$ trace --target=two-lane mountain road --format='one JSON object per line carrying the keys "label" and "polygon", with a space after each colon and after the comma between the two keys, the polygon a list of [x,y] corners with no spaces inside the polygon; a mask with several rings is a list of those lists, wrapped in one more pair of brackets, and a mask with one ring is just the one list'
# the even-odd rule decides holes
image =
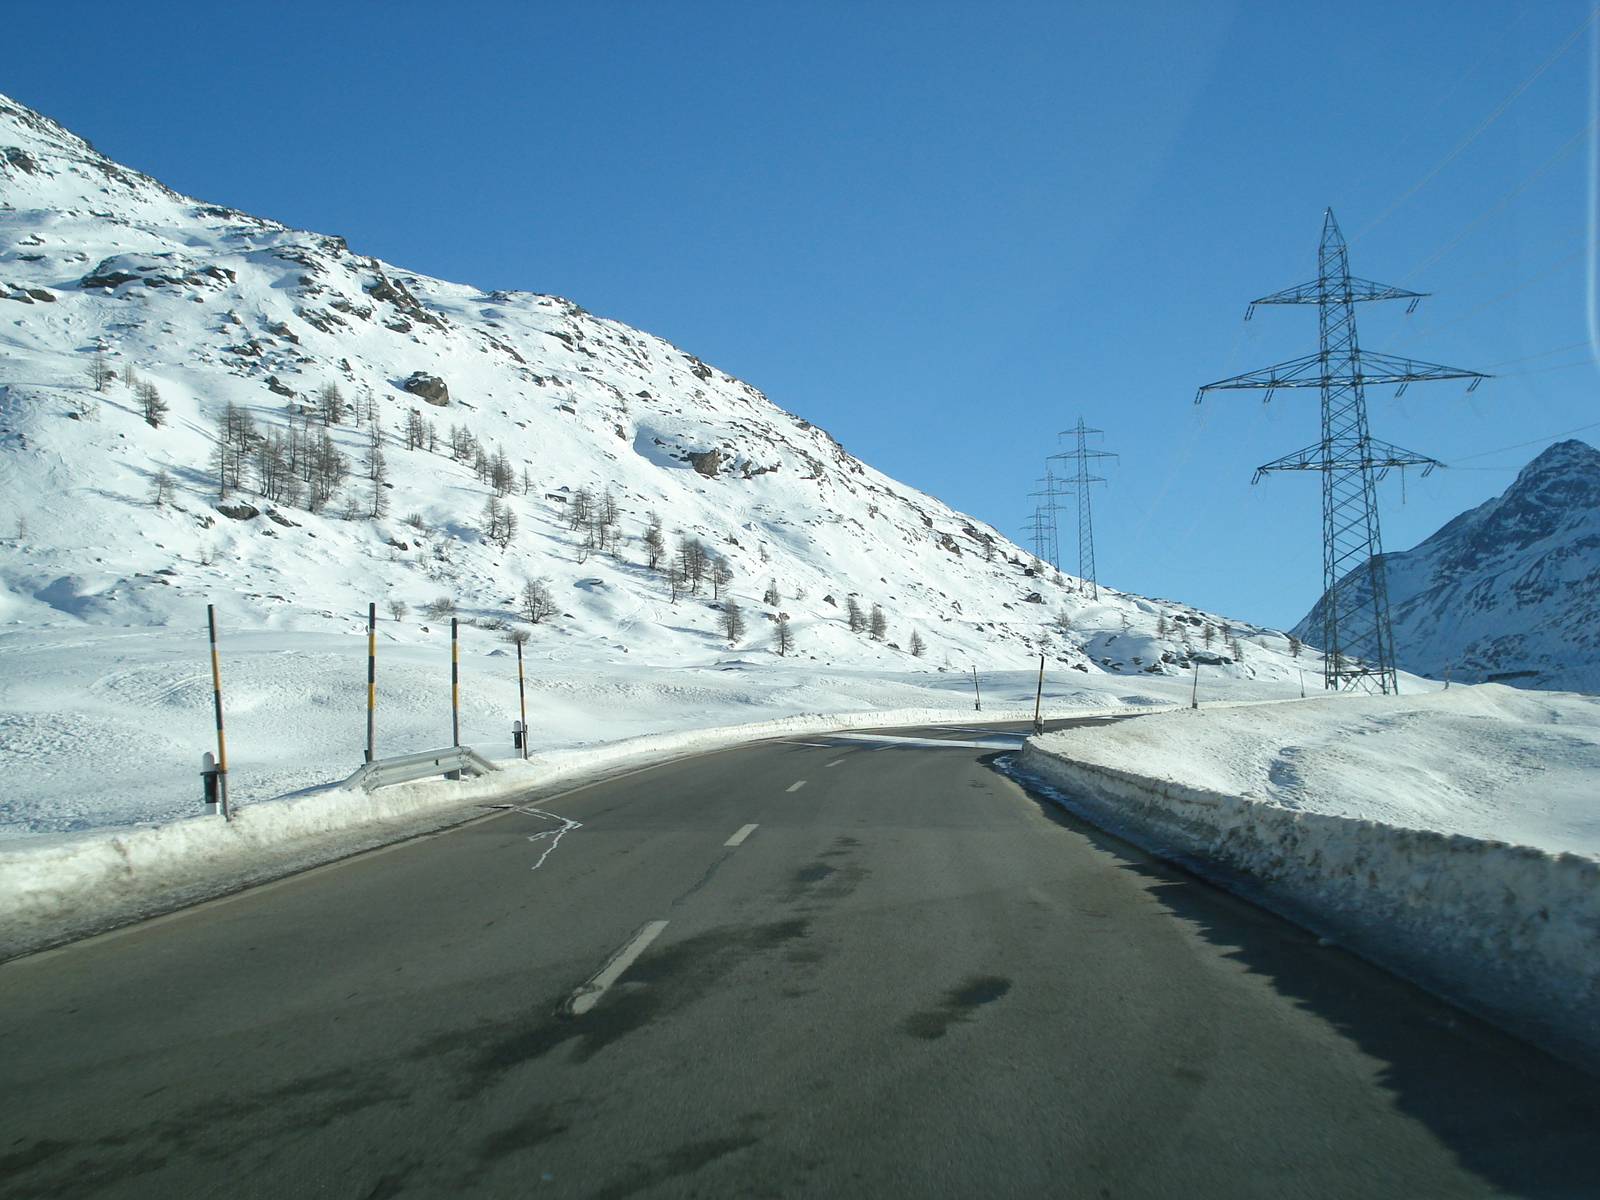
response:
{"label": "two-lane mountain road", "polygon": [[1600,1091],[1593,1080],[1299,929],[1036,799],[995,767],[994,728],[897,730],[903,741],[819,737],[762,743],[671,763],[493,813],[464,826],[0,967],[0,1196],[258,1200],[498,1197],[620,1200],[624,1197],[1079,1198],[1086,1200],[1341,1200],[1600,1196]]}

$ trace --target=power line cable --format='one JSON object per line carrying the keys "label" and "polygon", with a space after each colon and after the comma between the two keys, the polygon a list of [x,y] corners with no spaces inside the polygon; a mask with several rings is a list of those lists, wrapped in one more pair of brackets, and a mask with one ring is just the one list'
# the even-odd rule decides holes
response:
{"label": "power line cable", "polygon": [[1431,180],[1485,130],[1550,67],[1554,64],[1595,21],[1597,14],[1592,11],[1584,22],[1568,36],[1554,52],[1505,99],[1464,139],[1386,209],[1354,235],[1351,241],[1359,240]]}

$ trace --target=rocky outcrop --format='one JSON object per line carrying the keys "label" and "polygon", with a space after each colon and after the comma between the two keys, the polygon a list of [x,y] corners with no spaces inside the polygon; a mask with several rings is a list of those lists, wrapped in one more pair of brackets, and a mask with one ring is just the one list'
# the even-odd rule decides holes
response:
{"label": "rocky outcrop", "polygon": [[423,399],[426,403],[440,407],[447,407],[450,403],[450,389],[440,377],[421,371],[417,371],[401,384],[402,389]]}

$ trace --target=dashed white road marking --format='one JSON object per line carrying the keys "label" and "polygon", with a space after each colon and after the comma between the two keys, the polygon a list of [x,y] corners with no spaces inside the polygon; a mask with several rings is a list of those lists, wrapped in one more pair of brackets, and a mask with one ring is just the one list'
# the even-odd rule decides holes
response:
{"label": "dashed white road marking", "polygon": [[844,758],[839,758],[824,764],[825,768],[830,768],[835,766],[844,761]]}
{"label": "dashed white road marking", "polygon": [[606,992],[669,924],[667,920],[654,920],[644,924],[624,947],[609,959],[599,972],[574,991],[565,1007],[572,1016],[580,1016],[594,1008]]}
{"label": "dashed white road marking", "polygon": [[805,780],[799,780],[785,790],[790,793],[797,791],[805,785],[807,781]]}
{"label": "dashed white road marking", "polygon": [[742,844],[746,839],[759,825],[752,823],[743,826],[724,843],[724,847],[736,847]]}

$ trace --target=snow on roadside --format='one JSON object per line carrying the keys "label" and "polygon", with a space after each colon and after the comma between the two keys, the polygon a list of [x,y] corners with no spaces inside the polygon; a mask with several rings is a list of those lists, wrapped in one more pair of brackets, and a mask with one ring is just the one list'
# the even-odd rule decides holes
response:
{"label": "snow on roadside", "polygon": [[1600,698],[1487,684],[1399,697],[1341,695],[1299,704],[1175,712],[1107,726],[1072,730],[1039,738],[1039,748],[1083,762],[1236,796],[1269,800],[1281,807],[1561,851],[1600,856]]}
{"label": "snow on roadside", "polygon": [[[200,755],[214,748],[211,684],[202,631],[172,627],[148,629],[75,625],[0,634],[0,841],[73,831],[167,822],[200,810]],[[889,673],[819,664],[775,664],[767,653],[722,651],[657,663],[644,653],[558,659],[559,633],[530,645],[527,664],[528,710],[535,751],[570,749],[654,733],[722,726],[794,714],[912,708],[965,709],[971,704],[971,676],[935,670]],[[244,806],[337,781],[361,765],[365,734],[365,635],[353,620],[345,633],[224,630],[221,657],[233,797]],[[450,744],[448,631],[385,621],[379,643],[377,753],[382,757]],[[511,756],[510,725],[518,714],[515,657],[493,631],[462,627],[462,740],[492,759]],[[1056,708],[1089,708],[1186,700],[1186,681],[1148,676],[1127,679],[1055,669],[1046,677],[1046,704]],[[1031,705],[1036,678],[1030,671],[982,672],[985,707]],[[1288,685],[1226,679],[1206,684],[1210,696],[1259,696],[1285,693]]]}
{"label": "snow on roadside", "polygon": [[[622,771],[771,738],[864,728],[960,721],[965,710],[913,706],[868,713],[800,714],[731,726],[669,731],[501,762],[490,775],[456,781],[433,779],[375,789],[327,787],[240,808],[230,822],[217,817],[191,817],[143,827],[98,829],[0,842],[0,961],[185,907],[357,854],[441,830],[481,816],[490,801],[542,799]],[[991,708],[986,715],[993,721],[1025,720],[1032,709]],[[1126,710],[1122,704],[1111,709],[1079,709],[1086,715]]]}

